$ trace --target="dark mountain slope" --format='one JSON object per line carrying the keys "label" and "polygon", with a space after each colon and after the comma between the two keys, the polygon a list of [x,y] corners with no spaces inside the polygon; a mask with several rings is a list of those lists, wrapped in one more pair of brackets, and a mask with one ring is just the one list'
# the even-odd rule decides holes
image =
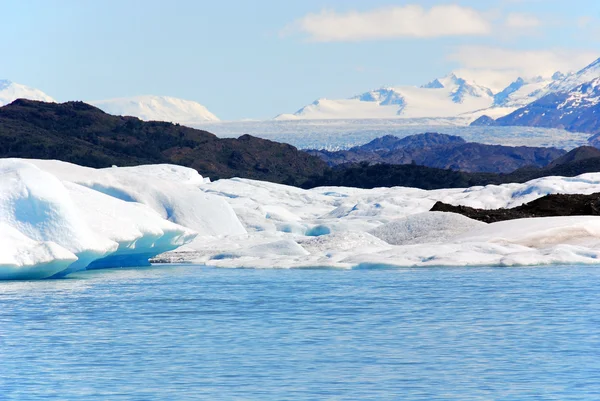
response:
{"label": "dark mountain slope", "polygon": [[320,175],[326,170],[326,163],[291,146],[245,135],[237,139],[221,139],[208,132],[165,122],[145,122],[133,117],[121,117],[113,116],[83,102],[69,102],[60,104],[39,102],[20,99],[0,109],[0,157],[12,157],[56,159],[92,167],[122,166],[149,163],[175,163],[195,168],[203,175],[216,179],[236,176],[297,185],[306,181],[309,176]]}

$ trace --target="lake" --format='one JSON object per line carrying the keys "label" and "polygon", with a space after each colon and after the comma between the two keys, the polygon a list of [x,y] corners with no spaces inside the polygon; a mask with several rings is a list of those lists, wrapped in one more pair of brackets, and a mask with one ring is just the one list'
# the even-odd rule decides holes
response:
{"label": "lake", "polygon": [[596,267],[568,266],[525,268],[445,268],[338,270],[219,269],[201,266],[165,265],[148,268],[82,272],[61,280],[0,282],[0,399],[5,400],[369,400],[600,400],[600,269]]}

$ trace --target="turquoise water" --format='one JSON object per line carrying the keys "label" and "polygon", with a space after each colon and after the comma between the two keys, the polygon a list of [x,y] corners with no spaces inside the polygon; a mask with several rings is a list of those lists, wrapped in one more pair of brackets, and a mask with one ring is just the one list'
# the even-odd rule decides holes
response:
{"label": "turquoise water", "polygon": [[497,268],[438,268],[379,270],[230,270],[193,266],[161,266],[152,268],[85,272],[64,280],[0,283],[0,400],[237,400],[600,400],[600,268],[585,267]]}

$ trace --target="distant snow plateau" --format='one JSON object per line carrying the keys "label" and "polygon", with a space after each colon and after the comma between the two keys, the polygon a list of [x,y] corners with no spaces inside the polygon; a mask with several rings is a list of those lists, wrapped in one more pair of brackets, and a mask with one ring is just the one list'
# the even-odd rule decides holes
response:
{"label": "distant snow plateau", "polygon": [[194,101],[165,96],[144,95],[146,96],[138,96],[95,101],[88,102],[97,107],[110,114],[137,117],[145,121],[163,121],[182,124],[183,125],[191,125],[211,121],[209,122],[219,121],[219,118],[212,113],[204,106]]}
{"label": "distant snow plateau", "polygon": [[10,103],[17,99],[22,98],[33,100],[48,102],[55,102],[55,100],[51,97],[40,90],[6,80],[0,80],[0,107]]}

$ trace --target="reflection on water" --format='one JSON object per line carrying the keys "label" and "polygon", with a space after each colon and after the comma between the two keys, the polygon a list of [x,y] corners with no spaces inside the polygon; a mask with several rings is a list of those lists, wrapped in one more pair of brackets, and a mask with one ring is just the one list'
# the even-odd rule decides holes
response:
{"label": "reflection on water", "polygon": [[382,270],[234,270],[189,266],[162,266],[148,268],[85,272],[60,280],[0,283],[0,399],[119,400],[344,399],[463,400],[600,400],[600,269],[591,267],[386,269]]}

